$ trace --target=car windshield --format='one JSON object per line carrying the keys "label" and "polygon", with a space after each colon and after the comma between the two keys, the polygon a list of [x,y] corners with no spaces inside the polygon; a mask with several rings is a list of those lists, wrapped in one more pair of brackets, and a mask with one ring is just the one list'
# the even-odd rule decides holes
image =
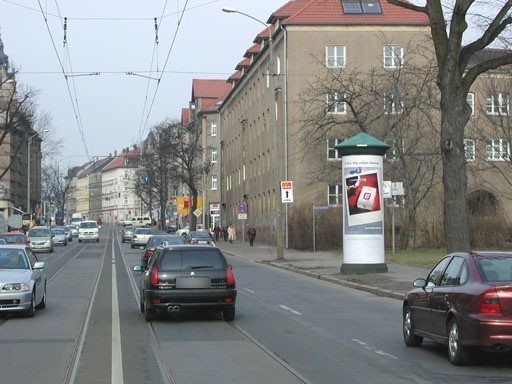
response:
{"label": "car windshield", "polygon": [[0,269],[27,269],[29,268],[26,257],[24,251],[20,249],[16,249],[2,248],[0,251]]}
{"label": "car windshield", "polygon": [[154,234],[154,233],[153,229],[147,228],[138,228],[137,230],[136,228],[135,234],[139,234],[150,235]]}
{"label": "car windshield", "polygon": [[65,233],[65,231],[64,230],[59,228],[54,228],[56,229],[52,229],[52,233],[56,235],[64,235]]}
{"label": "car windshield", "polygon": [[209,233],[205,231],[193,231],[189,233],[189,237],[192,238],[204,238],[211,239],[211,237]]}
{"label": "car windshield", "polygon": [[30,230],[29,229],[28,236],[31,237],[48,237],[50,234],[48,229],[44,228],[34,228]]}
{"label": "car windshield", "polygon": [[80,223],[80,228],[97,228],[97,223],[95,222],[84,222]]}
{"label": "car windshield", "polygon": [[185,241],[183,237],[178,235],[174,235],[170,236],[152,236],[149,241],[148,243],[148,247],[156,247],[162,244],[165,242],[172,245],[179,244],[183,244]]}

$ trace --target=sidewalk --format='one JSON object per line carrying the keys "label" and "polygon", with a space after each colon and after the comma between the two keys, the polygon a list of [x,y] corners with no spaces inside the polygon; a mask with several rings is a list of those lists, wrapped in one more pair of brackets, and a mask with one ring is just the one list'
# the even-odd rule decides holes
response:
{"label": "sidewalk", "polygon": [[353,274],[349,275],[339,273],[343,261],[340,253],[320,251],[314,252],[285,249],[283,260],[276,260],[276,254],[275,247],[263,245],[257,245],[250,247],[248,242],[243,243],[240,239],[232,243],[220,239],[217,245],[225,254],[234,256],[259,263],[265,263],[272,266],[285,269],[317,279],[369,292],[378,295],[402,300],[406,292],[413,288],[412,283],[416,278],[427,277],[429,269],[413,267],[399,264],[387,263],[388,273]]}

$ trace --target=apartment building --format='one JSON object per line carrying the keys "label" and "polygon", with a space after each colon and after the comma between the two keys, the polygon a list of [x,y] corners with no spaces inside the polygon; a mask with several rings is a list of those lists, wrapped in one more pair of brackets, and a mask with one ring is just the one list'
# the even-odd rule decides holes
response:
{"label": "apartment building", "polygon": [[4,46],[0,37],[0,174],[0,216],[6,218],[14,213],[27,212],[35,213],[41,206],[41,145],[42,139],[33,129],[33,125],[30,118],[25,112],[25,106],[17,99],[15,73],[10,70],[8,58],[4,51]]}
{"label": "apartment building", "polygon": [[[352,112],[350,100],[323,78],[323,89],[311,85],[321,84],[323,74],[336,72],[338,77],[353,73],[392,72],[408,64],[409,51],[416,51],[425,44],[431,47],[429,22],[425,15],[391,5],[385,1],[321,0],[297,0],[287,2],[266,20],[269,26],[258,34],[229,79],[232,88],[220,108],[220,123],[222,143],[222,214],[227,223],[238,223],[238,204],[245,201],[249,207],[247,221],[258,229],[258,235],[263,241],[274,242],[278,228],[277,215],[282,215],[286,224],[293,215],[293,209],[311,209],[313,205],[340,206],[342,201],[341,163],[334,146],[362,130]],[[309,111],[312,117],[316,112],[325,121],[331,121],[332,128],[316,138],[315,149],[305,133],[323,125],[314,120],[308,122],[304,112],[314,104],[318,109]],[[294,203],[281,204],[280,181],[293,181]],[[382,128],[363,127],[375,136],[383,138]],[[383,110],[385,102],[383,97],[368,111]],[[399,104],[390,102],[389,107],[395,107]],[[303,103],[309,97],[312,103]]]}
{"label": "apartment building", "polygon": [[201,145],[203,149],[203,164],[209,164],[209,169],[204,174],[200,183],[201,186],[202,208],[203,213],[201,221],[205,228],[211,228],[216,224],[221,224],[221,200],[219,183],[220,171],[220,152],[221,144],[219,127],[220,123],[218,111],[223,102],[223,98],[227,95],[231,88],[229,83],[224,80],[214,79],[194,79],[192,83],[192,95],[189,105],[188,121],[201,124]]}

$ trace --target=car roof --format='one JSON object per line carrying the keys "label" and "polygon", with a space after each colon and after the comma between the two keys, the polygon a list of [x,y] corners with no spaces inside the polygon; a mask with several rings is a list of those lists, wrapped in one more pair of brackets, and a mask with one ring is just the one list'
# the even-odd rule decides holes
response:
{"label": "car roof", "polygon": [[13,231],[9,232],[0,232],[0,235],[25,235],[25,233],[21,231]]}
{"label": "car roof", "polygon": [[27,248],[29,246],[22,244],[0,244],[0,249],[18,249],[23,250]]}
{"label": "car roof", "polygon": [[189,244],[178,244],[176,245],[170,245],[165,249],[179,250],[183,250],[187,251],[194,250],[200,250],[211,251],[212,249],[216,250],[221,253],[222,253],[219,248],[210,246],[210,245]]}

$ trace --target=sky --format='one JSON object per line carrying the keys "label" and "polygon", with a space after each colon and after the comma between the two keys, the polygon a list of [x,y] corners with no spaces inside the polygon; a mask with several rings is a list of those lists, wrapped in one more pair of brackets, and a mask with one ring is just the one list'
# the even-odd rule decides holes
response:
{"label": "sky", "polygon": [[224,6],[246,13],[265,23],[274,11],[285,4],[287,0],[8,0],[0,0],[0,36],[12,67],[18,70],[17,83],[38,91],[36,101],[39,112],[51,115],[52,119],[49,135],[56,139],[63,138],[63,148],[54,160],[62,167],[80,165],[92,157],[106,156],[144,140],[151,127],[167,119],[179,120],[182,108],[186,108],[191,97],[192,79],[226,79],[231,75],[256,36],[265,26],[241,14],[221,12]]}

